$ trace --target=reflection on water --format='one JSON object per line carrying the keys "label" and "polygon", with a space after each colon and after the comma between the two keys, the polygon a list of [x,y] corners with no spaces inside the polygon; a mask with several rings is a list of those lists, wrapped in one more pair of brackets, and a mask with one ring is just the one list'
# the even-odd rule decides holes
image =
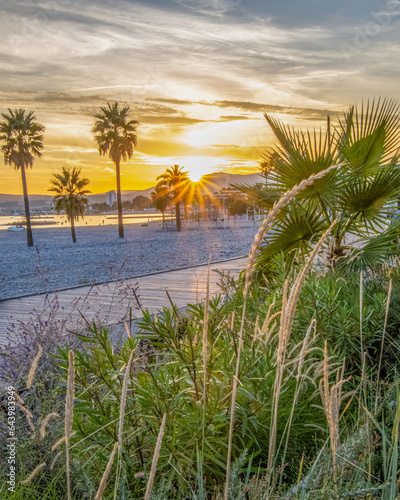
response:
{"label": "reflection on water", "polygon": [[[49,215],[31,216],[31,220],[33,227],[37,228],[50,227],[69,227],[70,225],[67,219],[66,215]],[[76,226],[118,225],[117,214],[109,214],[105,215],[88,215],[74,222]],[[136,214],[126,214],[123,216],[124,224],[143,224],[153,220],[161,220],[163,216],[159,213],[138,213]],[[0,230],[5,230],[11,225],[16,225],[23,224],[25,220],[24,216],[19,215],[17,216],[0,216]]]}

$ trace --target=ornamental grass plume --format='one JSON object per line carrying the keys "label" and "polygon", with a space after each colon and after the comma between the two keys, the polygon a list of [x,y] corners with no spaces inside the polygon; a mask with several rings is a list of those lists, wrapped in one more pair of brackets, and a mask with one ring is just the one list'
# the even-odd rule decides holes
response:
{"label": "ornamental grass plume", "polygon": [[34,431],[35,433],[35,426],[33,423],[33,416],[31,412],[22,404],[18,403],[20,402],[15,402],[15,405],[22,410],[25,415],[29,426],[33,433]]}
{"label": "ornamental grass plume", "polygon": [[43,352],[43,348],[40,344],[39,347],[38,352],[33,361],[28,374],[26,386],[27,389],[31,389],[35,374],[38,364]]}
{"label": "ornamental grass plume", "polygon": [[166,420],[166,414],[164,414],[160,428],[153,457],[151,469],[144,498],[144,500],[150,500],[151,493],[155,477],[157,465],[161,448],[164,431]]}
{"label": "ornamental grass plume", "polygon": [[301,385],[300,383],[303,377],[308,377],[308,375],[303,373],[303,367],[305,363],[305,359],[307,354],[319,348],[313,347],[315,348],[310,347],[313,341],[313,338],[310,343],[310,337],[311,331],[314,331],[314,335],[315,335],[317,323],[315,318],[313,318],[308,328],[305,336],[302,342],[302,346],[300,351],[297,357],[295,358],[294,363],[297,363],[296,383],[295,392],[293,399],[292,406],[288,422],[287,421],[286,427],[287,431],[286,436],[284,449],[282,457],[282,467],[284,467],[289,441],[290,434],[295,408],[298,401],[300,390]]}
{"label": "ornamental grass plume", "polygon": [[55,456],[52,462],[51,461],[50,470],[52,470],[53,469],[57,461],[60,457],[62,455],[62,451],[59,451]]}
{"label": "ornamental grass plume", "polygon": [[[66,439],[64,434],[57,442],[53,444],[51,450],[53,451],[57,450],[62,443],[64,443]],[[76,433],[75,431],[70,434],[70,437],[73,437]]]}
{"label": "ornamental grass plume", "polygon": [[66,455],[66,463],[67,485],[67,490],[68,500],[71,500],[70,465],[70,452],[69,454],[70,441],[72,430],[73,417],[74,405],[74,394],[75,372],[75,367],[74,363],[75,359],[73,350],[69,350],[68,357],[69,364],[68,368],[67,383],[67,388],[65,408],[65,433]]}
{"label": "ornamental grass plume", "polygon": [[111,469],[118,446],[118,442],[116,442],[111,453],[110,457],[105,470],[104,472],[94,499],[95,500],[102,500],[103,496]]}
{"label": "ornamental grass plume", "polygon": [[46,430],[47,425],[51,418],[61,416],[57,413],[56,412],[52,412],[45,416],[45,417],[42,422],[39,433],[41,438],[43,439],[45,438]]}
{"label": "ornamental grass plume", "polygon": [[42,463],[37,466],[25,480],[21,481],[21,484],[28,484],[32,482],[32,481],[37,475],[46,465],[46,463]]}
{"label": "ornamental grass plume", "polygon": [[266,345],[269,340],[277,324],[276,319],[281,313],[281,311],[276,312],[273,314],[271,314],[271,311],[275,305],[275,301],[269,305],[268,310],[261,328],[259,326],[257,322],[253,338],[253,343],[261,339]]}
{"label": "ornamental grass plume", "polygon": [[247,302],[255,260],[265,235],[270,228],[275,218],[285,205],[291,201],[298,193],[325,175],[332,170],[340,166],[342,164],[336,164],[322,171],[312,175],[309,178],[302,181],[296,186],[286,193],[274,204],[258,230],[251,248],[245,273],[245,282],[243,291],[244,299],[239,337],[236,367],[232,383],[232,390],[230,414],[230,425],[228,441],[227,463],[224,499],[228,500],[229,494],[230,464],[231,460],[235,405],[237,389],[237,384],[239,379],[240,359],[241,351],[243,343],[243,333]]}
{"label": "ornamental grass plume", "polygon": [[256,235],[250,251],[249,257],[246,268],[245,278],[244,295],[247,296],[251,282],[251,278],[257,254],[260,248],[265,235],[270,228],[275,218],[285,205],[289,203],[298,193],[310,185],[315,181],[321,178],[334,169],[340,166],[342,164],[336,164],[322,171],[312,175],[309,178],[305,179],[282,196],[273,206],[261,225]]}
{"label": "ornamental grass plume", "polygon": [[333,478],[335,491],[337,491],[337,464],[336,455],[339,444],[339,414],[342,401],[342,386],[350,379],[344,379],[345,359],[344,359],[341,369],[336,367],[336,383],[331,386],[329,381],[332,366],[329,362],[331,358],[328,357],[327,341],[325,339],[324,347],[323,372],[323,376],[320,381],[319,385],[319,389],[324,410],[328,424],[331,446],[333,473]]}
{"label": "ornamental grass plume", "polygon": [[325,232],[317,243],[303,268],[296,278],[292,287],[289,297],[287,298],[287,291],[288,285],[287,280],[284,285],[280,325],[278,341],[275,384],[272,405],[273,409],[269,444],[268,461],[267,466],[269,477],[271,473],[275,454],[277,426],[278,424],[278,409],[283,377],[286,361],[287,348],[291,334],[296,309],[301,290],[308,272],[314,260],[321,248],[331,230],[336,223],[336,219]]}

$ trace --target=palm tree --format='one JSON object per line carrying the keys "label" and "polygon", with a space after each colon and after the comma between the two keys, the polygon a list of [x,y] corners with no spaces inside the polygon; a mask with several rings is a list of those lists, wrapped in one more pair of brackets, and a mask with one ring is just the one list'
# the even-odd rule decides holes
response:
{"label": "palm tree", "polygon": [[[336,219],[326,251],[330,265],[340,264],[359,268],[368,267],[397,255],[400,232],[400,221],[390,217],[390,210],[397,205],[400,194],[400,168],[398,164],[400,141],[400,108],[393,100],[380,100],[364,103],[360,108],[352,107],[338,120],[338,124],[332,129],[329,118],[326,132],[314,131],[298,131],[282,124],[270,115],[264,115],[278,141],[269,156],[273,168],[267,172],[267,186],[245,186],[241,187],[259,207],[268,210],[281,195],[292,188],[302,180],[335,164],[339,166],[301,192],[281,213],[276,220],[273,230],[268,233],[259,258],[259,265],[264,266],[280,252],[292,257],[309,252],[312,245]],[[355,249],[350,246],[348,240],[358,238],[359,244]]]}
{"label": "palm tree", "polygon": [[85,209],[88,204],[88,199],[84,196],[90,193],[90,191],[84,188],[91,182],[86,178],[80,178],[81,169],[74,168],[72,169],[66,169],[62,167],[62,174],[53,174],[54,179],[51,180],[52,187],[48,190],[56,193],[53,200],[55,203],[55,209],[58,213],[61,211],[65,211],[69,222],[71,223],[71,231],[73,243],[76,243],[75,222],[80,217],[84,217]]}
{"label": "palm tree", "polygon": [[135,146],[137,145],[137,137],[135,133],[138,125],[138,121],[129,119],[130,110],[129,106],[120,107],[116,101],[114,104],[107,103],[107,106],[100,108],[100,112],[94,115],[97,119],[92,130],[95,136],[95,141],[97,142],[100,155],[104,155],[108,153],[116,167],[117,193],[118,223],[120,239],[124,237],[124,233],[122,213],[121,187],[120,180],[120,161],[132,158]]}
{"label": "palm tree", "polygon": [[156,209],[162,212],[163,221],[165,221],[165,212],[172,199],[169,189],[162,184],[158,183],[155,188],[155,190],[151,193],[151,197],[154,205]]}
{"label": "palm tree", "polygon": [[8,108],[8,113],[2,113],[3,120],[0,124],[0,141],[6,143],[0,148],[4,155],[5,164],[13,166],[17,170],[21,170],[26,221],[27,237],[27,241],[28,247],[33,246],[33,241],[26,176],[26,169],[33,166],[34,159],[42,156],[44,133],[45,127],[39,123],[35,122],[35,117],[33,111],[26,112],[26,110],[20,109],[12,110]]}
{"label": "palm tree", "polygon": [[181,232],[180,201],[185,199],[187,193],[190,188],[191,181],[188,176],[188,172],[183,172],[183,167],[179,167],[179,165],[175,165],[167,169],[164,173],[157,177],[159,191],[163,189],[171,195],[175,207],[177,232]]}

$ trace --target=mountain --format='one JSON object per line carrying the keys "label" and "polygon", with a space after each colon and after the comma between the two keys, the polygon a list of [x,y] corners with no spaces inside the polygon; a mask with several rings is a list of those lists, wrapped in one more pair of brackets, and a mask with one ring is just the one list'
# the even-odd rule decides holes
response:
{"label": "mountain", "polygon": [[208,190],[212,192],[220,190],[222,188],[226,188],[231,185],[250,184],[260,183],[266,181],[260,175],[256,173],[252,174],[231,174],[223,172],[218,172],[216,173],[208,174],[202,177],[202,182],[206,185]]}
{"label": "mountain", "polygon": [[[263,182],[263,178],[257,174],[231,174],[223,172],[215,172],[217,173],[208,174],[202,177],[202,182],[207,186],[206,191],[213,193],[232,184],[253,184],[257,182]],[[0,194],[0,207],[12,207],[23,206],[23,199],[22,195]],[[53,197],[49,195],[30,194],[29,197],[32,208],[40,206],[50,206]],[[150,197],[154,187],[143,190],[132,190],[122,191],[122,201],[130,201],[138,195]],[[92,204],[105,202],[106,193],[100,193],[96,194],[88,195],[89,202]]]}

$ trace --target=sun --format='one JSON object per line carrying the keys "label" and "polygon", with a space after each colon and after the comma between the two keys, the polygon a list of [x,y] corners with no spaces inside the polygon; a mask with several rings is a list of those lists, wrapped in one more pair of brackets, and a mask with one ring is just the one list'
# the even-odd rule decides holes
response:
{"label": "sun", "polygon": [[196,157],[186,157],[183,161],[184,170],[188,172],[188,176],[192,182],[199,182],[204,175],[209,174],[217,170],[216,168],[220,162],[218,159],[211,157]]}
{"label": "sun", "polygon": [[201,170],[193,169],[188,169],[188,175],[191,181],[195,183],[200,182],[201,179],[204,174],[205,173]]}

